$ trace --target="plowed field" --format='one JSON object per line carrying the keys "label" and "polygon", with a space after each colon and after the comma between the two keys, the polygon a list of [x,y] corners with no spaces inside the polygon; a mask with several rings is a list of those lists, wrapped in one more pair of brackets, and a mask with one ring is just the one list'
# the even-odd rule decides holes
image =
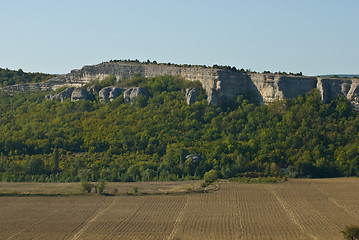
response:
{"label": "plowed field", "polygon": [[129,196],[117,196],[113,197],[99,196],[37,197],[0,197],[0,239],[217,239],[261,239],[318,239],[333,240],[343,239],[340,230],[344,229],[345,225],[352,224],[359,225],[359,178],[339,178],[337,179],[292,179],[285,183],[267,184],[221,183],[218,191],[212,193],[200,194]]}

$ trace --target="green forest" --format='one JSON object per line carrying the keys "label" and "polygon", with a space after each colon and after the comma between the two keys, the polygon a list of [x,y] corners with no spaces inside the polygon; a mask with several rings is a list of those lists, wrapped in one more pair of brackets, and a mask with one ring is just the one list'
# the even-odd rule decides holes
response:
{"label": "green forest", "polygon": [[22,68],[16,71],[17,70],[12,70],[0,68],[0,87],[2,87],[16,84],[29,83],[43,82],[53,77],[55,77],[55,75],[40,73],[29,73],[23,72]]}
{"label": "green forest", "polygon": [[[250,101],[251,97],[239,95],[236,100],[228,101],[221,106],[208,105],[203,89],[194,104],[187,105],[184,90],[189,87],[200,87],[200,83],[185,81],[177,77],[165,76],[147,79],[137,76],[127,82],[127,86],[141,86],[147,89],[149,97],[138,96],[132,104],[125,103],[122,96],[109,103],[99,102],[96,93],[92,101],[64,102],[44,100],[44,96],[49,92],[19,93],[9,96],[0,91],[0,181],[74,182],[79,181],[141,181],[202,179],[205,173],[215,171],[219,178],[231,178],[245,175],[305,177],[322,177],[359,176],[359,116],[343,96],[325,105],[321,100],[319,92],[314,90],[304,96],[275,102],[262,106],[257,106]],[[192,154],[200,157],[185,157]]]}

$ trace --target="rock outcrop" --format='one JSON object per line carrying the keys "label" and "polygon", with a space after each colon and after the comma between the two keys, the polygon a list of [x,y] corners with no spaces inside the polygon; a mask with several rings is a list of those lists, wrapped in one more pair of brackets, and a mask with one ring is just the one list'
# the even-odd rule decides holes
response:
{"label": "rock outcrop", "polygon": [[346,97],[352,104],[355,108],[355,109],[359,110],[359,79],[344,79],[322,78],[318,78],[318,82],[317,87],[321,93],[322,99],[326,103],[333,99],[335,99],[338,95],[342,95]]}
{"label": "rock outcrop", "polygon": [[71,101],[88,100],[90,96],[89,91],[88,93],[87,89],[83,88],[77,88],[73,90],[71,97]]}
{"label": "rock outcrop", "polygon": [[354,106],[359,106],[358,93],[358,79],[344,79],[311,77],[287,75],[273,74],[265,74],[251,73],[229,70],[201,67],[200,66],[184,67],[171,65],[133,62],[110,62],[91,66],[85,66],[79,70],[74,70],[68,74],[60,75],[45,82],[32,84],[25,84],[9,86],[2,88],[5,92],[10,94],[17,91],[54,90],[63,86],[73,87],[77,88],[89,83],[92,80],[102,80],[112,74],[118,79],[128,79],[137,74],[147,77],[153,77],[165,75],[178,76],[184,79],[192,81],[200,81],[207,95],[208,104],[219,104],[223,98],[232,99],[239,94],[252,94],[258,102],[262,104],[276,100],[294,97],[307,93],[314,88],[318,88],[322,95],[323,101],[328,101],[335,98],[341,94],[350,100]]}
{"label": "rock outcrop", "polygon": [[45,99],[50,100],[58,100],[62,102],[67,100],[65,99],[71,98],[72,93],[74,90],[74,88],[68,88],[63,91],[59,93],[52,95],[47,95],[46,94]]}
{"label": "rock outcrop", "polygon": [[102,101],[108,102],[109,100],[109,95],[112,90],[112,87],[110,86],[108,87],[106,87],[100,90],[99,93],[99,100]]}
{"label": "rock outcrop", "polygon": [[300,95],[304,95],[317,86],[317,78],[315,77],[290,76],[286,75],[262,74],[250,73],[249,76],[249,80],[252,85],[249,89],[256,95],[256,99],[262,104],[276,100],[281,100],[287,98],[294,98]]}
{"label": "rock outcrop", "polygon": [[104,102],[112,101],[121,95],[122,93],[125,89],[117,87],[109,86],[104,88],[99,91],[99,97],[100,101],[106,101]]}
{"label": "rock outcrop", "polygon": [[109,94],[109,100],[112,101],[121,95],[122,93],[125,89],[117,87],[113,87]]}
{"label": "rock outcrop", "polygon": [[88,88],[87,89],[87,90],[90,94],[99,93],[99,92],[101,89],[99,86],[95,85],[92,86]]}
{"label": "rock outcrop", "polygon": [[128,89],[124,92],[124,98],[125,102],[131,102],[137,97],[141,95],[147,97],[148,97],[148,94],[145,88],[137,87],[133,87]]}
{"label": "rock outcrop", "polygon": [[199,89],[197,88],[189,88],[187,89],[186,90],[185,95],[187,104],[189,105],[194,103],[199,94]]}

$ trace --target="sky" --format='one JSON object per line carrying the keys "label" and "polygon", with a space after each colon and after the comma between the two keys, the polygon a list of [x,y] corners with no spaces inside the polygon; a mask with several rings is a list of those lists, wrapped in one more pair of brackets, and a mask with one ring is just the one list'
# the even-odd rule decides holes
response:
{"label": "sky", "polygon": [[0,68],[21,69],[27,72],[40,72],[58,74],[68,73],[72,70],[114,59],[137,59],[141,61],[148,60],[166,63],[212,65],[228,65],[260,72],[269,71],[301,72],[305,75],[336,74],[359,74],[359,0],[195,0],[33,0],[0,0]]}

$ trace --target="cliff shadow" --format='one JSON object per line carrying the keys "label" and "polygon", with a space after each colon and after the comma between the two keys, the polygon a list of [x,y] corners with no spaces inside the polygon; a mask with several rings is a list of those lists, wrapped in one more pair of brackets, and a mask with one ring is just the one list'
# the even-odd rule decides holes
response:
{"label": "cliff shadow", "polygon": [[247,91],[243,94],[245,98],[249,100],[251,102],[257,105],[262,105],[264,104],[264,100],[262,95],[260,91],[259,91],[257,87],[252,80],[251,76],[249,75],[247,75]]}
{"label": "cliff shadow", "polygon": [[317,88],[317,82],[318,82],[316,77],[310,77],[284,76],[280,76],[278,80],[278,85],[279,89],[283,94],[283,98],[296,98],[300,95],[304,96],[308,93],[313,89]]}

